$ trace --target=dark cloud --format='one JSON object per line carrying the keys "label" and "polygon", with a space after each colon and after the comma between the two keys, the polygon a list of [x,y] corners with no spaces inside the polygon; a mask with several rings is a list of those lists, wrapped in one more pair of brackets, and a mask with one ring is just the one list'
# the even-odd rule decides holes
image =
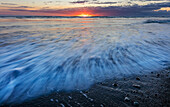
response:
{"label": "dark cloud", "polygon": [[22,9],[20,8],[24,9],[29,8],[33,8],[35,7],[25,6],[0,6],[3,7],[14,9]]}
{"label": "dark cloud", "polygon": [[1,5],[16,5],[18,4],[10,3],[1,3]]}
{"label": "dark cloud", "polygon": [[116,4],[118,2],[95,2],[92,4]]}
{"label": "dark cloud", "polygon": [[77,1],[71,2],[69,3],[78,4],[82,4],[90,1],[86,0],[83,0],[81,1]]}
{"label": "dark cloud", "polygon": [[65,13],[63,14],[68,15],[71,13],[73,14],[79,11],[79,12],[84,11],[88,11],[95,15],[112,16],[170,16],[170,12],[164,11],[153,11],[159,9],[163,7],[169,7],[170,5],[170,3],[159,3],[157,4],[151,4],[143,6],[136,5],[130,6],[116,6],[100,7],[92,7],[76,8],[72,8],[56,10],[50,9],[33,10],[19,9],[9,9],[12,11],[28,12],[41,13],[50,13],[61,14]]}
{"label": "dark cloud", "polygon": [[77,0],[79,1],[74,1],[69,3],[77,4],[81,4],[85,3],[92,4],[115,4],[119,2],[100,2],[97,0]]}
{"label": "dark cloud", "polygon": [[17,7],[15,8],[32,8],[34,7],[26,6],[19,6]]}
{"label": "dark cloud", "polygon": [[143,6],[135,5],[131,6],[119,7],[121,6],[116,6],[102,7],[98,7],[95,9],[95,13],[100,13],[107,16],[170,16],[170,12],[162,11],[157,12],[153,11],[161,8],[164,7],[169,7],[170,5],[170,3],[161,3],[159,4],[151,4]]}

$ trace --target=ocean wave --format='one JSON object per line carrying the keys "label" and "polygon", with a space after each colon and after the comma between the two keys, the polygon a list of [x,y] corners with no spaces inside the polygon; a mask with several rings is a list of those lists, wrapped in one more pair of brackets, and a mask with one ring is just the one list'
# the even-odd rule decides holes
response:
{"label": "ocean wave", "polygon": [[[22,29],[18,26],[15,31],[7,29],[7,33],[1,33],[0,46],[0,84],[0,104],[18,103],[35,98],[41,95],[48,94],[52,92],[80,90],[86,89],[95,83],[111,78],[120,78],[126,76],[137,74],[145,74],[154,71],[161,70],[170,66],[170,43],[169,30],[165,29],[170,25],[154,25],[138,23],[139,24],[130,24],[126,26],[127,21],[128,22],[134,23],[134,19],[118,20],[111,20],[97,19],[91,21],[82,19],[80,20],[72,20],[69,22],[63,20],[50,23],[45,21],[40,23],[34,22],[29,22],[29,26],[31,23],[34,27],[30,26],[26,29]],[[62,26],[54,28],[54,25],[59,24]],[[81,21],[81,27],[77,26]],[[66,28],[63,23],[68,25]],[[18,22],[22,24],[26,22]]]}
{"label": "ocean wave", "polygon": [[166,24],[170,24],[170,20],[148,20],[143,23],[153,23]]}

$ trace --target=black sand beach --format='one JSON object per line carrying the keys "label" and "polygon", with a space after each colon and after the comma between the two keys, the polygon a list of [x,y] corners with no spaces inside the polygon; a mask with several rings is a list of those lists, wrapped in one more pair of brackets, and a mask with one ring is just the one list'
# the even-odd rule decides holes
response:
{"label": "black sand beach", "polygon": [[151,72],[150,74],[142,75],[134,75],[129,77],[118,79],[110,79],[100,83],[93,85],[90,89],[82,91],[70,92],[60,92],[45,96],[42,96],[36,99],[20,104],[15,105],[11,104],[10,106],[15,107],[39,107],[37,106],[46,107],[65,107],[117,107],[126,107],[130,106],[149,107],[169,107],[170,105],[170,77],[169,75],[170,69],[167,69],[162,71],[156,72]]}

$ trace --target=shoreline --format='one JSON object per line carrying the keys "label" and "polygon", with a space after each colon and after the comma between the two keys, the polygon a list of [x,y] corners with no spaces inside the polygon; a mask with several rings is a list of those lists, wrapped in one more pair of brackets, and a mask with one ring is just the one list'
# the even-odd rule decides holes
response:
{"label": "shoreline", "polygon": [[31,100],[20,104],[14,105],[12,104],[7,106],[18,107],[29,107],[48,106],[52,107],[55,106],[68,107],[66,106],[78,107],[82,106],[83,107],[89,106],[93,107],[94,106],[101,107],[110,106],[114,107],[119,106],[121,107],[126,106],[132,106],[147,107],[145,106],[152,107],[158,107],[162,106],[166,107],[170,106],[170,77],[169,75],[170,69],[165,69],[165,70],[154,72],[149,73],[151,74],[141,75],[135,75],[123,78],[105,80],[104,82],[97,83],[87,90],[84,91],[66,92],[53,93],[49,95],[42,96],[36,99]]}

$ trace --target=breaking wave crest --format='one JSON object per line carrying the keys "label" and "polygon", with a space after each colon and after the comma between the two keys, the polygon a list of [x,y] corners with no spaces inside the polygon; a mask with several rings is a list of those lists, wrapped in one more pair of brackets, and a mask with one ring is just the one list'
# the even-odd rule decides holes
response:
{"label": "breaking wave crest", "polygon": [[170,24],[170,20],[148,20],[143,23],[153,23],[166,24]]}

